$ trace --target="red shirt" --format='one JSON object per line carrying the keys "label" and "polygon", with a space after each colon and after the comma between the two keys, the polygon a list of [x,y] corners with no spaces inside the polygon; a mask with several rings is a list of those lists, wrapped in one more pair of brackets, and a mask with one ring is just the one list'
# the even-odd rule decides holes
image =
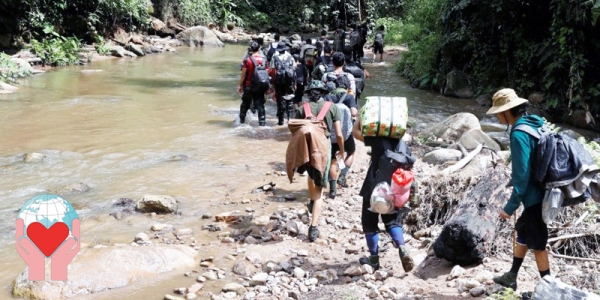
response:
{"label": "red shirt", "polygon": [[[255,67],[250,58],[248,57],[243,63],[242,69],[243,68],[247,69],[246,70],[246,77],[244,82],[244,86],[246,87],[251,85],[251,81],[254,74],[254,71]],[[257,64],[261,65],[261,64],[266,67],[263,56],[259,54],[254,55],[254,53],[252,56],[256,62]]]}

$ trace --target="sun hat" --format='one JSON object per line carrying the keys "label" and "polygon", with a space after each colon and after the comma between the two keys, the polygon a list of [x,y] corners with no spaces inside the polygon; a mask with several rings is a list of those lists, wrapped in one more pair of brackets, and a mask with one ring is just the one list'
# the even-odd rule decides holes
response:
{"label": "sun hat", "polygon": [[289,47],[283,42],[279,42],[276,49],[278,51],[285,51],[289,49]]}
{"label": "sun hat", "polygon": [[494,94],[492,98],[493,102],[493,106],[485,114],[495,114],[503,112],[520,105],[529,102],[529,100],[518,97],[514,90],[509,88],[505,88],[498,91]]}

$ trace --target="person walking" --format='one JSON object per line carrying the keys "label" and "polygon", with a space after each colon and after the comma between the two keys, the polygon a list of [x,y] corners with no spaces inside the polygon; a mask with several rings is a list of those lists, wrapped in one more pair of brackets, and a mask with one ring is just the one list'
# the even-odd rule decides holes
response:
{"label": "person walking", "polygon": [[[510,198],[498,215],[503,219],[509,219],[523,203],[524,209],[516,224],[517,240],[511,269],[502,275],[492,278],[494,282],[505,287],[508,287],[516,291],[518,273],[528,250],[533,250],[537,267],[542,278],[550,273],[548,254],[546,247],[548,239],[548,229],[542,217],[542,203],[544,196],[544,189],[537,185],[531,180],[533,155],[537,140],[529,134],[519,130],[512,130],[510,134],[510,146],[512,161],[512,180],[513,190]],[[544,122],[539,116],[527,114],[528,100],[518,97],[514,90],[506,88],[498,91],[493,95],[493,105],[486,114],[495,114],[501,123],[514,127],[521,124],[525,124],[536,130],[542,126]]]}
{"label": "person walking", "polygon": [[293,107],[292,107],[294,95],[295,72],[296,64],[294,59],[291,54],[286,51],[290,48],[283,42],[280,41],[276,49],[277,51],[271,60],[271,69],[275,70],[274,83],[275,91],[275,95],[277,103],[277,109],[278,125],[284,125],[284,116],[286,113],[289,119],[293,113]]}
{"label": "person walking", "polygon": [[379,28],[378,32],[376,33],[373,45],[373,51],[374,55],[373,58],[372,63],[374,63],[378,54],[380,55],[379,58],[379,63],[383,62],[384,43],[384,39],[385,35],[384,32],[385,28],[382,24]]}
{"label": "person walking", "polygon": [[383,222],[386,230],[391,237],[394,244],[398,249],[401,263],[405,272],[411,271],[414,267],[414,262],[409,253],[405,244],[402,223],[406,210],[401,211],[397,210],[392,214],[380,214],[370,211],[370,201],[371,195],[377,183],[375,179],[377,173],[381,166],[379,164],[381,159],[385,154],[387,150],[394,151],[398,146],[400,139],[381,137],[366,137],[362,135],[360,117],[356,122],[353,129],[353,137],[363,142],[367,146],[371,146],[371,162],[361,189],[359,194],[363,197],[363,201],[361,217],[362,226],[370,256],[358,259],[361,265],[367,264],[376,269],[380,267],[378,251],[379,233],[378,223],[380,218]]}
{"label": "person walking", "polygon": [[[323,173],[309,165],[303,165],[297,169],[298,174],[306,171],[309,175],[308,182],[309,197],[308,210],[312,215],[308,233],[309,242],[314,242],[319,236],[318,223],[323,205],[323,197],[322,192],[323,188],[327,188],[330,160],[329,158]],[[339,148],[339,152],[337,159],[344,159],[344,141],[341,126],[342,115],[337,106],[331,104],[324,118],[327,129],[327,140],[330,137],[332,132],[336,132],[337,142]],[[309,105],[312,116],[318,116],[326,102],[323,97],[327,90],[324,84],[314,79],[305,91],[309,100]],[[295,119],[306,119],[306,114],[304,106],[300,106],[295,115]],[[320,153],[330,153],[331,144],[328,141],[327,146],[329,149]]]}
{"label": "person walking", "polygon": [[266,119],[265,116],[265,95],[266,89],[262,88],[253,88],[253,79],[258,64],[268,77],[265,66],[267,65],[266,58],[262,55],[259,43],[253,42],[250,47],[252,54],[243,61],[241,73],[238,88],[238,93],[242,95],[242,102],[239,115],[240,123],[245,123],[247,112],[251,107],[258,111],[259,122],[259,126],[265,126]]}

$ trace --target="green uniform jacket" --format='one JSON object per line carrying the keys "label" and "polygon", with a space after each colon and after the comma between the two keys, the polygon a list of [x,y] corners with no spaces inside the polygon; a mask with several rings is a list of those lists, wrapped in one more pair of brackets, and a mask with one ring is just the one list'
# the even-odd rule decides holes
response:
{"label": "green uniform jacket", "polygon": [[[515,130],[510,133],[510,146],[512,161],[512,176],[513,192],[507,204],[505,205],[504,210],[508,215],[512,215],[517,210],[522,202],[525,208],[541,203],[544,196],[544,190],[531,180],[531,170],[534,151],[538,140],[523,131]],[[513,126],[514,127],[520,124],[525,124],[530,126],[535,129],[540,128],[543,124],[543,119],[536,115],[525,115],[517,120]]]}

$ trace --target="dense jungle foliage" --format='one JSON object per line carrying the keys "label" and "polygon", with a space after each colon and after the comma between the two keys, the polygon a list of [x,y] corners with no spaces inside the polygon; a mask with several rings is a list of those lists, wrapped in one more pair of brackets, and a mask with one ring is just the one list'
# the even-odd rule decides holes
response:
{"label": "dense jungle foliage", "polygon": [[600,67],[600,25],[596,22],[600,11],[600,0],[590,0],[510,1],[504,0],[490,2],[470,0],[414,0],[404,7],[402,39],[411,50],[397,66],[400,71],[413,80],[419,79],[420,85],[436,88],[437,83],[442,83],[446,74],[453,70],[459,70],[469,75],[477,94],[491,94],[500,87],[512,87],[525,97],[533,92],[542,92],[545,96],[544,106],[555,116],[564,116],[574,109],[584,109],[596,117],[600,114],[600,101],[595,101],[600,95],[600,76],[597,75]]}
{"label": "dense jungle foliage", "polygon": [[2,0],[0,4],[0,37],[9,33],[14,44],[39,46],[39,53],[67,64],[75,60],[70,54],[55,53],[43,47],[73,52],[78,49],[80,41],[101,43],[119,28],[129,31],[145,31],[152,15],[164,21],[175,19],[185,25],[215,24],[222,27],[241,26],[259,31],[289,31],[317,30],[368,21],[372,29],[376,25],[386,25],[386,44],[407,44],[411,50],[402,56],[397,68],[412,81],[418,80],[421,87],[437,89],[442,85],[446,74],[455,69],[468,74],[477,95],[491,93],[501,87],[512,87],[525,96],[535,91],[545,94],[545,105],[559,115],[576,108],[586,110],[597,116],[600,112],[600,102],[594,100],[600,95],[600,78],[597,74],[600,61],[600,26],[596,21],[600,13],[600,0],[552,0],[539,2],[502,0],[489,2],[472,0],[414,0],[408,1],[342,0],[104,0]]}

